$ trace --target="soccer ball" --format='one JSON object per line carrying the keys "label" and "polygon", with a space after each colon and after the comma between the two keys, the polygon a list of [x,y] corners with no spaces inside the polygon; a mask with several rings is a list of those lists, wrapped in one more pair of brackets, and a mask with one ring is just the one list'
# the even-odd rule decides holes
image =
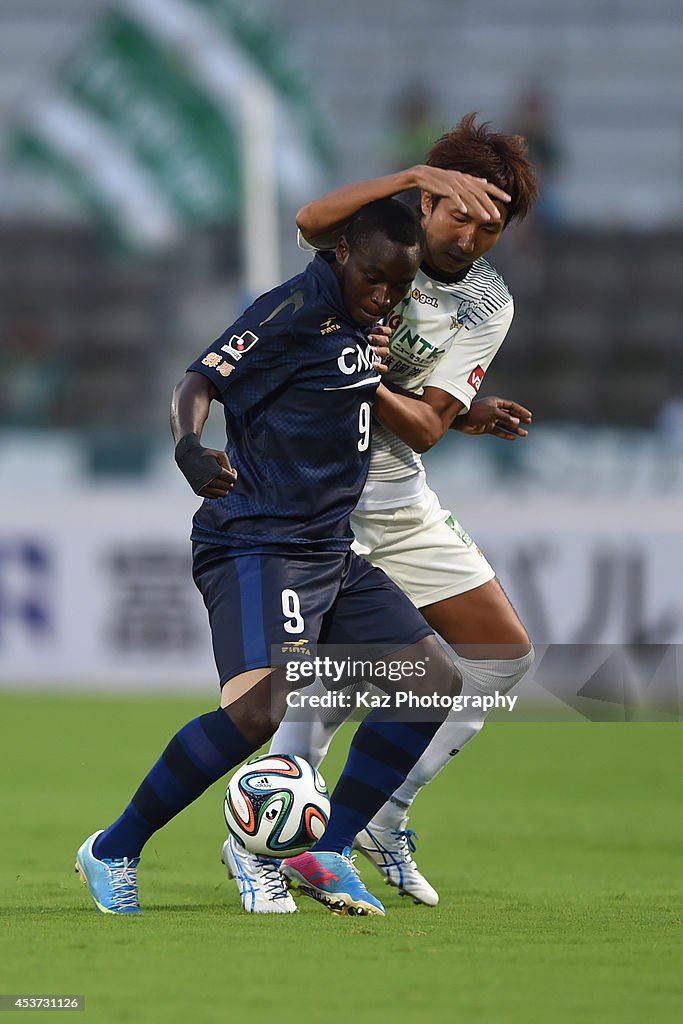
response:
{"label": "soccer ball", "polygon": [[290,857],[306,851],[325,831],[329,819],[330,801],[324,778],[307,761],[298,756],[277,754],[252,758],[233,775],[227,787],[224,800],[224,813],[228,829],[238,843],[251,853],[259,856]]}

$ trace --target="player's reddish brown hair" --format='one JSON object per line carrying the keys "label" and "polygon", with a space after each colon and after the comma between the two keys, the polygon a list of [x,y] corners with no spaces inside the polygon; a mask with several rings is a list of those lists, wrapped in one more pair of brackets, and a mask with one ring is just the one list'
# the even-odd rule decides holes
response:
{"label": "player's reddish brown hair", "polygon": [[[428,153],[426,164],[440,168],[459,171],[484,178],[506,191],[511,196],[507,224],[514,219],[521,220],[526,217],[538,195],[538,188],[535,171],[527,156],[526,142],[522,136],[491,132],[489,122],[476,124],[476,111],[463,117],[454,127],[435,142]],[[433,197],[434,206],[438,197]]]}

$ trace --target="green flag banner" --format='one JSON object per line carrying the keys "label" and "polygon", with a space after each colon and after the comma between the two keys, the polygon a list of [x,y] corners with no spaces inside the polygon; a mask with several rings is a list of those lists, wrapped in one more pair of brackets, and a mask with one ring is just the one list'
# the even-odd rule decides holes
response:
{"label": "green flag banner", "polygon": [[232,214],[240,190],[239,143],[232,125],[206,94],[187,76],[172,50],[163,48],[163,42],[148,32],[143,24],[124,15],[112,12],[96,38],[64,67],[59,84],[73,100],[107,125],[141,164],[147,168],[183,218],[191,222],[218,220]]}
{"label": "green flag banner", "polygon": [[[53,91],[35,99],[17,129],[14,152],[55,174],[100,218],[120,242],[129,248],[157,248],[177,239],[184,226],[220,222],[234,215],[242,199],[243,96],[253,83],[267,83],[277,103],[277,157],[281,188],[310,191],[330,156],[312,87],[287,57],[285,48],[269,27],[232,0],[121,0],[101,20],[96,30],[59,70]],[[259,131],[259,125],[247,125],[247,130]]]}
{"label": "green flag banner", "polygon": [[130,251],[155,250],[178,240],[181,225],[172,208],[152,177],[135,161],[121,141],[82,108],[57,95],[52,95],[38,100],[28,109],[23,124],[15,133],[13,144],[15,154],[57,179],[90,210],[102,224],[117,247]]}
{"label": "green flag banner", "polygon": [[296,147],[303,147],[318,160],[323,167],[332,168],[334,155],[329,134],[325,127],[319,110],[313,80],[295,64],[293,52],[287,45],[278,26],[274,26],[255,13],[250,5],[242,0],[190,0],[193,4],[211,14],[224,30],[226,38],[232,40],[235,49],[241,50],[245,58],[272,86],[283,110],[287,127],[296,138]]}

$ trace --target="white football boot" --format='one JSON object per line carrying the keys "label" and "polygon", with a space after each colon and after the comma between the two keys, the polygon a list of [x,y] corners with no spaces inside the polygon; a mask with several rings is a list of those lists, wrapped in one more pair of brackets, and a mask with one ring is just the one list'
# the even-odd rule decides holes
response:
{"label": "white football boot", "polygon": [[412,856],[416,848],[415,843],[416,833],[407,827],[407,816],[404,816],[397,828],[383,827],[370,822],[367,827],[356,836],[353,846],[373,863],[388,884],[398,888],[400,895],[412,897],[414,903],[435,906],[439,903],[439,895],[418,869]]}
{"label": "white football boot", "polygon": [[229,877],[234,879],[239,891],[243,908],[250,913],[297,913],[297,907],[279,870],[280,859],[255,856],[244,849],[230,836],[223,845],[221,858],[227,869]]}

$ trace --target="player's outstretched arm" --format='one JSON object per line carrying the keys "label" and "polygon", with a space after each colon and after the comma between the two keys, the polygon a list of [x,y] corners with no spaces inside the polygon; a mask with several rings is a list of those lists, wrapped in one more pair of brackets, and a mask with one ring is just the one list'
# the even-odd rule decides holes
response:
{"label": "player's outstretched arm", "polygon": [[416,395],[391,386],[379,385],[373,411],[375,418],[418,453],[427,452],[451,427],[469,435],[489,434],[505,440],[514,440],[518,437],[525,437],[529,434],[523,425],[532,423],[532,411],[511,400],[494,396],[485,397],[474,401],[469,411],[465,411],[464,404],[440,388],[426,387],[422,395]]}
{"label": "player's outstretched arm", "polygon": [[230,465],[226,452],[205,448],[201,445],[200,438],[209,413],[211,401],[219,397],[218,393],[210,380],[201,374],[189,371],[176,386],[173,392],[171,407],[171,429],[176,442],[175,459],[181,471],[196,494],[211,498],[224,497],[233,488],[237,473]]}
{"label": "player's outstretched arm", "polygon": [[463,213],[470,213],[485,220],[498,221],[501,215],[493,200],[509,202],[510,196],[491,182],[461,172],[423,165],[416,165],[405,170],[381,177],[354,183],[340,188],[303,206],[297,214],[296,223],[305,239],[320,248],[335,246],[351,216],[364,205],[378,199],[391,197],[409,189],[416,188],[434,195],[453,199]]}
{"label": "player's outstretched arm", "polygon": [[446,392],[437,388],[425,389],[425,395],[416,395],[400,390],[380,385],[377,391],[373,411],[375,418],[418,453],[422,454],[430,449],[446,432],[464,407],[463,403]]}
{"label": "player's outstretched arm", "polygon": [[529,425],[532,421],[532,412],[514,401],[494,396],[489,396],[474,400],[468,412],[457,417],[451,424],[452,428],[471,435],[490,434],[505,440],[514,440],[518,437],[525,437],[529,435],[523,424]]}

